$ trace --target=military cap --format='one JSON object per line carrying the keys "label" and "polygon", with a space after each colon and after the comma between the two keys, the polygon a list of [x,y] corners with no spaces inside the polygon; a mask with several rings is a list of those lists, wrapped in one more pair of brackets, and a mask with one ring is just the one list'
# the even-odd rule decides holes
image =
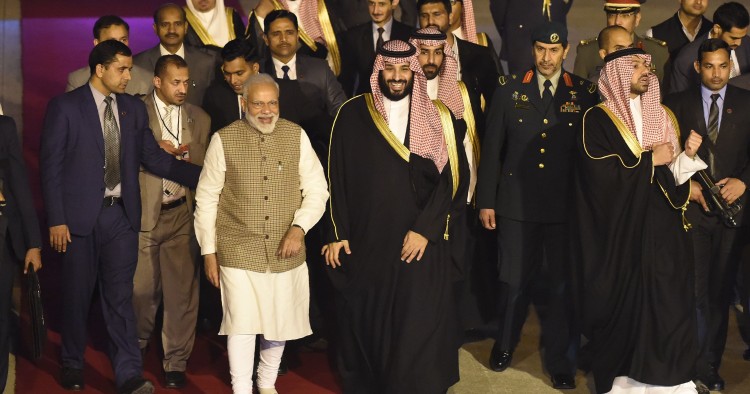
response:
{"label": "military cap", "polygon": [[626,14],[640,11],[641,4],[645,3],[647,0],[605,0],[604,11],[610,14]]}
{"label": "military cap", "polygon": [[567,40],[568,32],[566,26],[558,22],[545,22],[534,29],[531,35],[532,43],[539,42],[549,44],[562,44],[563,46],[567,46]]}

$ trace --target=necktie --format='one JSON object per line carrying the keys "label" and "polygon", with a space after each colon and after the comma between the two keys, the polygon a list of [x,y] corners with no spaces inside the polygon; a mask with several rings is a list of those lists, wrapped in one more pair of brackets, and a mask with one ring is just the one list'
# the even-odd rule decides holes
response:
{"label": "necktie", "polygon": [[120,140],[119,129],[113,112],[111,103],[113,99],[110,95],[105,98],[106,107],[104,113],[104,127],[103,127],[105,151],[105,171],[104,178],[105,184],[108,189],[113,190],[120,182]]}
{"label": "necktie", "polygon": [[544,89],[542,95],[542,99],[545,111],[548,109],[550,104],[551,104],[553,96],[550,88],[551,88],[552,84],[550,80],[545,80],[544,85],[543,83]]}
{"label": "necktie", "polygon": [[[718,136],[719,126],[719,110],[718,106],[717,101],[720,96],[719,94],[712,94],[711,97],[712,102],[710,106],[708,122],[707,126],[708,136],[712,143],[716,142]],[[709,170],[714,177],[716,176],[715,167],[715,162],[713,153],[709,149],[709,156],[708,154],[709,164]]]}
{"label": "necktie", "polygon": [[[162,139],[171,141],[176,145],[174,146],[179,146],[179,141],[175,141],[174,135],[176,135],[177,131],[173,130],[172,112],[175,106],[169,105],[165,107],[164,123],[164,127],[162,131]],[[163,183],[164,195],[168,197],[176,194],[179,190],[181,186],[177,183],[163,178]]]}
{"label": "necktie", "polygon": [[382,27],[378,27],[377,32],[378,30],[378,37],[376,47],[376,49],[379,49],[384,43],[383,35],[384,31],[384,28]]}
{"label": "necktie", "polygon": [[290,67],[286,65],[285,65],[281,67],[281,68],[284,74],[283,75],[282,79],[285,80],[290,80],[288,73],[290,69]]}

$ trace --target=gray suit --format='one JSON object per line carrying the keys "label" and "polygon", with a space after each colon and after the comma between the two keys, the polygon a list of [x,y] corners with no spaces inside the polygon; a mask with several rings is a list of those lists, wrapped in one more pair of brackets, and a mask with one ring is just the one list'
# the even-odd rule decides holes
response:
{"label": "gray suit", "polygon": [[[183,44],[185,53],[185,60],[188,64],[190,72],[190,84],[187,95],[187,102],[194,105],[201,106],[203,97],[206,89],[214,78],[215,74],[215,62],[212,56],[192,47]],[[159,45],[133,56],[133,61],[135,65],[142,67],[153,72],[156,63],[161,55]]]}
{"label": "gray suit", "polygon": [[[144,349],[148,344],[154,328],[157,309],[163,300],[164,314],[162,328],[162,343],[164,352],[163,367],[165,371],[184,371],[193,347],[198,310],[198,268],[196,258],[198,251],[192,223],[195,193],[186,187],[186,202],[173,207],[163,204],[163,178],[143,170],[139,174],[140,193],[142,206],[141,229],[139,237],[138,263],[135,271],[133,287],[133,306],[135,312],[140,349]],[[186,103],[181,106],[180,133],[180,142],[189,146],[188,150],[191,163],[202,165],[207,147],[210,124],[210,117],[199,107]],[[149,119],[149,125],[157,141],[163,139],[160,122],[154,103],[153,94],[144,98]]]}
{"label": "gray suit", "polygon": [[[138,66],[134,65],[131,74],[131,79],[126,88],[125,93],[133,95],[146,95],[152,90],[153,86],[152,82],[153,76],[153,69],[150,71]],[[65,92],[69,92],[77,88],[86,84],[89,80],[91,75],[89,66],[75,70],[69,74]]]}

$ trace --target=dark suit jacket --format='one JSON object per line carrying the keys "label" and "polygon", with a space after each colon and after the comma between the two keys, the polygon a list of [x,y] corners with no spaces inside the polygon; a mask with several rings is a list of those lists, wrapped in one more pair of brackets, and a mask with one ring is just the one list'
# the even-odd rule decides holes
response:
{"label": "dark suit jacket", "polygon": [[[328,65],[326,61],[303,55],[298,53],[296,57],[296,64],[297,80],[303,92],[308,99],[315,99],[322,100],[325,104],[326,111],[331,117],[335,117],[340,106],[346,101],[346,97],[341,86]],[[261,63],[262,72],[267,73],[276,78],[282,76],[277,76],[271,58],[268,58],[265,62]]]}
{"label": "dark suit jacket", "polygon": [[212,133],[226,126],[240,118],[240,110],[237,97],[238,96],[223,79],[221,80],[215,79],[206,90],[203,100],[203,109],[209,114],[211,121],[210,131]]}
{"label": "dark suit jacket", "polygon": [[[372,73],[375,54],[372,30],[373,23],[369,21],[348,30],[344,38],[342,48],[342,58],[343,68],[342,73],[339,78],[346,94],[350,96],[371,92],[369,80]],[[413,29],[406,25],[394,20],[392,26],[390,39],[396,39],[407,41]]]}
{"label": "dark suit jacket", "polygon": [[[750,92],[730,85],[727,88],[723,106],[720,126],[718,135],[715,145],[715,163],[717,172],[715,181],[727,177],[737,178],[750,186],[750,111],[745,110],[750,102]],[[681,92],[665,97],[664,104],[674,112],[680,126],[682,142],[688,137],[690,130],[694,130],[703,136],[704,142],[701,146],[698,153],[703,160],[707,161],[709,151],[706,145],[707,135],[707,122],[704,116],[699,84]],[[689,204],[687,214],[688,220],[692,223],[699,223],[706,216],[698,208],[699,204]],[[741,199],[743,206],[747,206],[747,191]]]}
{"label": "dark suit jacket", "polygon": [[[535,27],[549,19],[542,11],[544,0],[490,0],[490,10],[495,25],[502,39],[502,45],[499,58],[508,62],[508,74],[521,74],[534,66],[531,48],[531,33]],[[552,0],[550,9],[552,21],[556,21],[565,25],[567,14],[574,0]]]}
{"label": "dark suit jacket", "polygon": [[462,74],[461,79],[469,89],[484,97],[486,104],[486,108],[489,108],[497,83],[500,74],[497,63],[493,62],[493,57],[488,47],[479,45],[453,37],[457,42],[459,54],[458,55]]}
{"label": "dark suit jacket", "polygon": [[[193,47],[184,44],[185,56],[185,60],[188,65],[191,82],[188,88],[187,97],[187,102],[195,105],[200,106],[205,90],[213,80],[215,75],[215,62],[214,57]],[[157,61],[161,55],[159,48],[159,44],[134,56],[133,62],[137,65],[153,72]]]}
{"label": "dark suit jacket", "polygon": [[482,147],[477,187],[477,208],[489,208],[495,210],[496,215],[515,220],[542,223],[561,223],[567,221],[571,187],[572,166],[575,149],[575,141],[581,119],[586,110],[597,103],[599,99],[595,84],[562,70],[550,108],[544,109],[535,73],[531,70],[524,76],[501,77],[499,86],[487,115],[487,127]]}
{"label": "dark suit jacket", "polygon": [[[8,234],[10,238],[11,254],[19,260],[24,260],[27,249],[34,248],[42,248],[41,239],[38,221],[23,159],[21,144],[18,137],[15,123],[12,118],[0,115],[0,180],[2,184],[1,189],[6,201],[6,206],[2,214],[6,218],[7,228],[1,234]],[[5,242],[4,237],[0,242]]]}
{"label": "dark suit jacket", "polygon": [[[675,58],[683,47],[691,42],[684,33],[682,24],[679,19],[678,13],[675,13],[672,17],[652,27],[652,33],[653,37],[666,42],[670,54],[670,58]],[[696,38],[702,37],[706,36],[713,26],[712,22],[703,16],[700,30],[696,33]]]}
{"label": "dark suit jacket", "polygon": [[[78,89],[54,98],[49,102],[44,122],[40,155],[40,166],[43,196],[50,227],[65,224],[74,235],[85,236],[92,232],[100,212],[105,191],[104,176],[104,141],[102,127],[90,85],[86,84]],[[192,188],[196,187],[201,167],[176,160],[159,147],[148,125],[149,120],[143,100],[124,94],[117,94],[120,137],[121,195],[126,215],[133,229],[139,232],[141,220],[141,205],[139,175],[141,163],[150,172]]]}
{"label": "dark suit jacket", "polygon": [[[674,93],[682,91],[700,84],[700,79],[694,68],[694,63],[697,59],[699,46],[707,39],[707,34],[684,46],[674,60],[669,87],[668,93]],[[741,75],[750,72],[750,37],[746,36],[742,40],[742,44],[735,50],[740,69]]]}

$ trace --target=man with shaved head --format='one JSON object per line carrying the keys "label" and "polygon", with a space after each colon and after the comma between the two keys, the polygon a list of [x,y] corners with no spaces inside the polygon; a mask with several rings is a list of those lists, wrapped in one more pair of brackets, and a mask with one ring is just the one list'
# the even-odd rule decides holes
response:
{"label": "man with shaved head", "polygon": [[633,39],[626,29],[620,26],[614,25],[613,26],[609,26],[603,29],[600,33],[597,40],[599,47],[599,56],[603,59],[609,54],[622,49],[633,47]]}

